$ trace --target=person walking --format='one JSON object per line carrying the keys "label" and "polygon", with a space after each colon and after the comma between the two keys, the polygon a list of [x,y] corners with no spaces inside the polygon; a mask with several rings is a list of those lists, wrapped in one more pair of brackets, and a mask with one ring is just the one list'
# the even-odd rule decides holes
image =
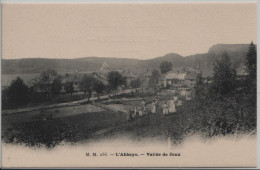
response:
{"label": "person walking", "polygon": [[177,102],[178,98],[179,97],[175,96],[173,98],[174,102]]}
{"label": "person walking", "polygon": [[155,100],[153,100],[151,109],[151,113],[156,113],[156,105]]}
{"label": "person walking", "polygon": [[132,121],[133,119],[132,115],[132,111],[131,108],[129,108],[128,113],[127,121],[128,119],[128,121]]}
{"label": "person walking", "polygon": [[138,108],[139,112],[139,116],[143,116],[143,109],[140,107]]}
{"label": "person walking", "polygon": [[173,99],[174,97],[169,100],[167,102],[169,113],[175,113],[176,112],[175,103]]}
{"label": "person walking", "polygon": [[146,106],[145,99],[143,99],[141,103],[142,107],[143,114],[145,114],[146,108],[145,104]]}
{"label": "person walking", "polygon": [[167,101],[164,101],[162,106],[163,110],[163,115],[168,115],[168,110]]}
{"label": "person walking", "polygon": [[182,100],[179,99],[177,102],[177,106],[182,106]]}
{"label": "person walking", "polygon": [[134,107],[133,119],[134,118],[136,118],[138,116],[137,107]]}

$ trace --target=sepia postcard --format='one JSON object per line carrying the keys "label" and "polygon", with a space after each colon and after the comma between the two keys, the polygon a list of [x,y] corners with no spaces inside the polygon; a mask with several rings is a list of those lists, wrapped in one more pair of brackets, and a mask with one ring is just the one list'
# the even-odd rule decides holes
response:
{"label": "sepia postcard", "polygon": [[221,2],[161,2],[143,2],[55,3],[45,2],[10,3],[6,2],[1,4],[2,35],[1,72],[1,136],[2,168],[196,168],[200,167],[249,168],[257,167],[257,23],[257,1]]}

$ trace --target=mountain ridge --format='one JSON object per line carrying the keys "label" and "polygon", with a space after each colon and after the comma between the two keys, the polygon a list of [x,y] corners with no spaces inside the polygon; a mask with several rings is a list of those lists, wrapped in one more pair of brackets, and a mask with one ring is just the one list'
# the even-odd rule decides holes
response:
{"label": "mountain ridge", "polygon": [[209,48],[208,53],[196,54],[191,55],[187,56],[182,56],[176,53],[169,53],[162,56],[157,57],[150,59],[143,60],[139,59],[125,58],[117,58],[99,57],[93,56],[80,58],[68,59],[59,59],[37,58],[8,59],[2,59],[2,74],[33,73],[39,73],[47,69],[54,69],[61,73],[80,71],[99,71],[105,61],[109,66],[108,70],[129,70],[137,74],[152,70],[153,69],[158,69],[162,61],[168,61],[172,63],[173,67],[177,68],[180,67],[195,67],[199,65],[204,73],[211,75],[214,61],[221,56],[224,51],[227,51],[230,57],[233,62],[239,62],[242,64],[245,62],[246,56],[248,50],[249,44],[216,44]]}

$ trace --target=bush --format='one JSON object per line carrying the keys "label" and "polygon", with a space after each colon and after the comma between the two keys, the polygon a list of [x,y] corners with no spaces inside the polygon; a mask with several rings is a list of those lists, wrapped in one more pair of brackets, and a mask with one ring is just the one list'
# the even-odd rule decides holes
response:
{"label": "bush", "polygon": [[3,141],[7,143],[11,143],[18,144],[16,143],[26,144],[27,146],[34,147],[39,147],[44,146],[48,148],[52,148],[59,144],[62,141],[74,143],[76,139],[74,131],[75,127],[75,126],[65,121],[58,119],[60,120],[49,120],[47,121],[41,120],[19,124],[14,124],[11,129],[10,127],[7,131],[3,136]]}
{"label": "bush", "polygon": [[44,102],[48,102],[49,100],[48,95],[47,95],[44,93],[32,93],[31,96],[31,102],[32,104],[36,104]]}
{"label": "bush", "polygon": [[21,106],[27,105],[29,102],[29,98],[30,100],[29,94],[30,92],[28,87],[27,86],[20,77],[17,77],[16,79],[12,81],[11,85],[5,90],[2,91],[3,94],[2,95],[3,103],[2,101],[3,107],[4,108],[15,108]]}
{"label": "bush", "polygon": [[71,95],[67,94],[65,95],[60,95],[54,98],[52,102],[59,103],[74,101],[85,99],[88,95]]}

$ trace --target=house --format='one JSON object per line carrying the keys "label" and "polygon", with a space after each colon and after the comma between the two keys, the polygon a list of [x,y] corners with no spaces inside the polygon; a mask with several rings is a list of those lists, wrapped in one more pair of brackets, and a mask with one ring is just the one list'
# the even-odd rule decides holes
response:
{"label": "house", "polygon": [[193,88],[195,86],[197,77],[199,73],[197,72],[193,72],[195,71],[191,72],[187,72],[187,73],[184,78],[184,84],[186,87]]}
{"label": "house", "polygon": [[78,92],[81,91],[80,86],[80,82],[83,80],[84,76],[92,76],[97,79],[98,79],[104,83],[106,85],[108,84],[107,80],[99,76],[99,74],[95,72],[91,72],[85,73],[81,72],[77,72],[75,73],[69,73],[69,74],[67,73],[65,74],[63,79],[62,81],[62,85],[61,92],[65,93],[65,86],[66,84],[70,84],[71,83],[73,87],[74,92]]}
{"label": "house", "polygon": [[143,77],[147,80],[149,80],[151,77],[152,73],[148,71],[145,73],[144,73]]}
{"label": "house", "polygon": [[115,71],[121,74],[123,78],[124,77],[126,80],[126,86],[129,87],[132,80],[134,80],[138,78],[139,76],[134,74],[128,70],[108,70],[102,69],[99,73],[98,75],[104,80],[108,80],[107,79],[109,72]]}
{"label": "house", "polygon": [[201,71],[197,68],[191,71],[188,70],[188,69],[176,70],[168,72],[162,76],[161,81],[162,87],[166,88],[167,87],[173,87],[177,88],[180,87],[184,87],[193,88],[196,83],[196,80],[199,73],[201,73]]}
{"label": "house", "polygon": [[82,73],[72,73],[70,74],[66,73],[63,80],[62,81],[62,91],[66,90],[65,89],[65,85],[71,83],[73,87],[73,90],[76,92],[80,91],[80,89],[79,85],[83,78],[83,77],[87,75],[88,74]]}
{"label": "house", "polygon": [[162,82],[163,80],[163,86],[165,87],[170,86],[174,87],[178,87],[183,85],[185,79],[186,73],[182,73],[176,72],[178,73],[172,72],[167,74],[163,77]]}
{"label": "house", "polygon": [[132,81],[137,79],[139,77],[128,70],[129,71],[126,71],[125,70],[121,72],[121,75],[126,78],[126,86],[129,87],[131,82]]}
{"label": "house", "polygon": [[149,86],[149,81],[151,77],[152,73],[148,71],[144,73],[139,75],[138,78],[140,78],[140,79],[142,83],[141,84],[142,88],[145,88]]}

